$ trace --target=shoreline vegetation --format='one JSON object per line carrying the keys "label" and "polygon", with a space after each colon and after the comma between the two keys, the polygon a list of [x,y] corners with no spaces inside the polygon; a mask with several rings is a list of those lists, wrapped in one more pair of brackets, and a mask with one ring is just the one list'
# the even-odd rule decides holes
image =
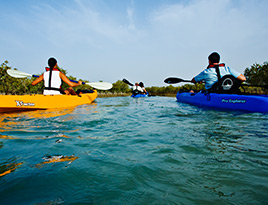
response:
{"label": "shoreline vegetation", "polygon": [[[131,93],[116,93],[108,92],[104,93],[100,92],[100,94],[98,91],[98,98],[113,97],[129,97],[133,94]],[[170,94],[166,93],[168,94],[158,95],[151,95],[150,97],[160,96],[167,97],[176,97],[176,93]]]}
{"label": "shoreline vegetation", "polygon": [[[0,93],[6,95],[12,95],[35,94],[43,94],[44,85],[42,83],[32,86],[31,83],[35,78],[33,77],[19,78],[15,78],[8,75],[7,72],[8,69],[13,69],[17,70],[16,68],[12,68],[8,65],[9,61],[4,61],[0,66],[0,78],[2,83],[0,85]],[[247,79],[246,83],[258,86],[245,86],[244,88],[240,88],[241,93],[250,94],[268,94],[268,90],[261,86],[268,86],[268,62],[264,62],[263,65],[258,64],[254,64],[249,68],[245,68],[244,74]],[[169,85],[161,87],[154,86],[150,87],[146,87],[146,89],[151,96],[160,96],[175,97],[178,91],[191,91],[189,90],[197,91],[204,90],[204,84],[194,84],[191,83],[187,84],[181,84]],[[130,86],[121,80],[116,81],[118,82],[113,83],[113,87],[107,91],[98,90],[98,97],[112,97],[127,96],[131,96],[131,90]],[[77,81],[80,80],[84,82],[89,82],[86,80],[80,79],[76,79],[76,78],[67,74],[67,71],[62,68],[58,69],[65,74],[69,79]],[[93,88],[88,85],[81,85],[74,88],[75,92],[78,89],[85,90],[89,90]],[[63,82],[62,87],[65,91],[69,86]],[[164,78],[169,76],[165,76]]]}

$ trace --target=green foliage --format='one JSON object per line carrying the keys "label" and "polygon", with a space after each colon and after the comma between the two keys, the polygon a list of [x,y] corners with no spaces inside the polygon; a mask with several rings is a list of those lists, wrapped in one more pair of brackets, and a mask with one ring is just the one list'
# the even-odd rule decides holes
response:
{"label": "green foliage", "polygon": [[264,88],[253,86],[247,87],[249,86],[242,86],[240,89],[240,90],[242,93],[257,94],[266,94],[266,95],[268,94],[268,90]]}
{"label": "green foliage", "polygon": [[113,86],[111,90],[109,90],[109,92],[116,93],[130,93],[131,91],[131,90],[127,84],[120,80],[116,81],[118,82],[113,83]]}
{"label": "green foliage", "polygon": [[0,93],[3,94],[19,94],[30,93],[30,87],[28,86],[31,81],[32,80],[26,79],[22,79],[14,78],[8,75],[7,72],[8,69],[10,69],[12,68],[8,66],[8,61],[6,61],[0,65],[0,81],[1,79],[0,88]]}
{"label": "green foliage", "polygon": [[262,85],[267,85],[268,83],[268,62],[264,62],[264,64],[262,65],[258,64],[254,64],[250,67],[252,68],[246,68],[244,72],[245,77],[246,75],[247,81],[247,82],[251,84]]}
{"label": "green foliage", "polygon": [[187,84],[180,86],[176,87],[172,85],[160,87],[154,87],[156,86],[146,88],[146,90],[150,93],[148,94],[155,95],[176,95],[176,93],[180,90],[193,90],[198,91],[204,89],[204,85],[202,84]]}
{"label": "green foliage", "polygon": [[0,88],[0,92],[4,94],[10,93],[9,92],[10,89],[11,91],[11,87],[12,88],[10,84],[12,80],[10,76],[9,77],[6,71],[10,68],[7,64],[8,64],[8,61],[5,61],[5,62],[1,64],[0,71],[0,83],[1,81]]}
{"label": "green foliage", "polygon": [[169,85],[169,86],[160,87],[156,87],[156,86],[146,88],[146,89],[149,93],[151,95],[161,95],[172,94],[176,94],[178,92],[179,88],[180,87],[174,87],[173,85]]}
{"label": "green foliage", "polygon": [[[247,79],[247,81],[246,82],[253,85],[268,85],[268,62],[264,62],[264,64],[263,65],[257,64],[258,63],[252,65],[250,68],[246,68],[244,72],[244,74]],[[267,94],[267,89],[258,87],[248,87],[244,90],[249,93]]]}

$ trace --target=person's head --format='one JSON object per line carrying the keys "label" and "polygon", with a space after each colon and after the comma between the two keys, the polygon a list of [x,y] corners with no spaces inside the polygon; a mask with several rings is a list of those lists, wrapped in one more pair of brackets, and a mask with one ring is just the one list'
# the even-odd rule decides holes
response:
{"label": "person's head", "polygon": [[49,68],[52,68],[50,69],[55,68],[53,67],[57,64],[57,60],[55,58],[51,57],[50,59],[49,57],[48,64]]}
{"label": "person's head", "polygon": [[139,86],[139,82],[138,84],[136,81],[135,86]]}
{"label": "person's head", "polygon": [[210,63],[219,63],[220,61],[220,55],[216,52],[211,53],[208,57],[208,59]]}
{"label": "person's head", "polygon": [[144,86],[143,82],[140,82],[139,85],[140,87],[144,87]]}

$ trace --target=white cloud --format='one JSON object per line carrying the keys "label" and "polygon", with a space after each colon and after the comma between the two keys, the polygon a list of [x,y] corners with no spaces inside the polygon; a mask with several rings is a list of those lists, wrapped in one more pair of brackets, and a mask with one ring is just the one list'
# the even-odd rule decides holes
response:
{"label": "white cloud", "polygon": [[135,30],[135,25],[133,21],[133,14],[134,12],[132,8],[128,8],[127,11],[127,16],[129,20],[129,24],[128,28],[131,30]]}
{"label": "white cloud", "polygon": [[150,17],[151,27],[151,33],[159,49],[173,51],[173,53],[166,51],[167,55],[172,55],[172,58],[178,58],[178,67],[185,68],[180,70],[172,70],[175,72],[181,72],[190,77],[200,71],[207,61],[207,55],[214,50],[219,51],[222,55],[224,60],[233,64],[233,66],[241,72],[245,69],[245,65],[251,66],[253,59],[257,59],[252,49],[257,48],[262,49],[262,59],[267,52],[262,48],[268,46],[264,36],[268,36],[267,28],[268,24],[266,11],[262,8],[267,8],[268,4],[265,0],[257,2],[251,1],[240,1],[234,6],[234,1],[228,0],[200,0],[198,1],[191,1],[187,4],[178,4],[168,5],[154,11]]}
{"label": "white cloud", "polygon": [[232,7],[232,1],[224,0],[220,0],[216,1],[212,0],[201,0],[199,1],[194,1],[190,4],[179,4],[169,5],[154,12],[151,18],[151,22],[153,29],[159,33],[163,38],[167,37],[170,41],[178,42],[178,45],[182,43],[188,45],[190,45],[194,47],[198,45],[201,47],[205,45],[219,43],[221,44],[230,43],[235,40],[237,43],[242,42],[252,37],[252,34],[255,33],[256,26],[256,22],[260,20],[254,11],[254,15],[250,14],[246,4],[241,5],[241,8],[236,8]]}

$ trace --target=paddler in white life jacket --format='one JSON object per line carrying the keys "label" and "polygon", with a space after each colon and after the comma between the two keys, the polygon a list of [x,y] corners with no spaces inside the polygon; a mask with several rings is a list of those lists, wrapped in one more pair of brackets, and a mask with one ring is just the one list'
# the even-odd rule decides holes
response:
{"label": "paddler in white life jacket", "polygon": [[[45,86],[43,94],[46,95],[56,95],[65,94],[69,95],[69,94],[73,95],[77,95],[75,91],[74,91],[72,87],[74,87],[78,86],[82,84],[82,81],[78,81],[78,83],[72,82],[67,78],[65,74],[59,71],[57,61],[55,58],[49,58],[48,63],[49,68],[46,67],[46,72],[45,72],[32,82],[32,84],[33,86],[37,84],[42,81],[44,81],[44,86]],[[62,90],[61,86],[62,82],[62,80],[67,84],[70,86],[67,90]]]}
{"label": "paddler in white life jacket", "polygon": [[142,90],[142,94],[146,94],[147,92],[144,86],[144,83],[142,82],[140,82],[139,85],[143,91]]}
{"label": "paddler in white life jacket", "polygon": [[133,95],[135,95],[143,93],[143,89],[140,87],[139,83],[134,83],[136,84],[132,87],[132,91]]}

